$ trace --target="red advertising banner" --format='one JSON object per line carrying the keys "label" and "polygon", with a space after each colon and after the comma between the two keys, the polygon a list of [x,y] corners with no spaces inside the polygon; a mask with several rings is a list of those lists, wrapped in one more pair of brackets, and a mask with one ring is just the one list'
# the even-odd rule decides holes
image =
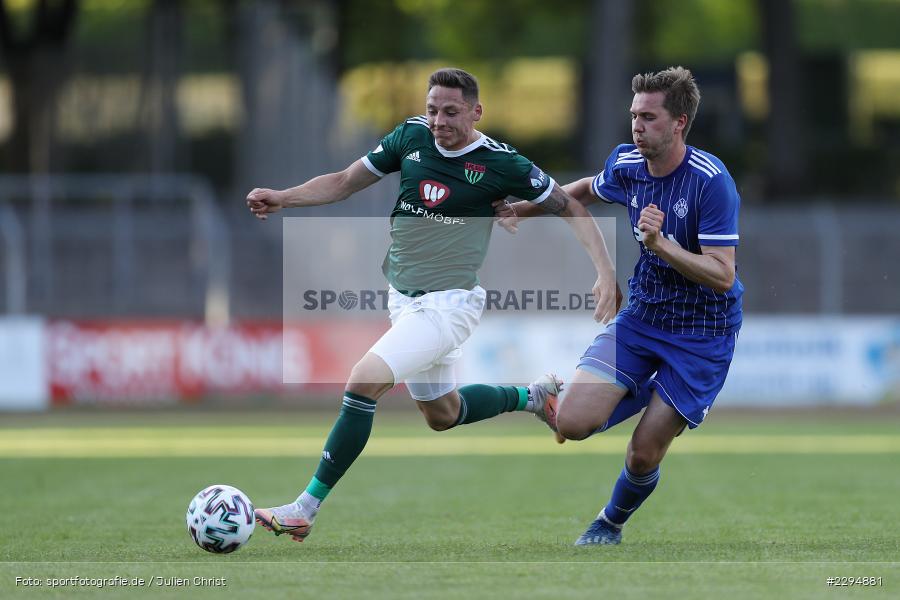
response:
{"label": "red advertising banner", "polygon": [[47,323],[46,338],[47,372],[53,404],[90,403],[157,404],[196,399],[209,395],[240,395],[280,393],[286,391],[285,380],[305,383],[289,387],[293,392],[307,384],[343,384],[355,363],[388,326],[379,322],[301,324],[284,326],[279,322],[251,322],[235,324],[222,328],[210,328],[200,323],[176,321],[82,321],[54,320]]}

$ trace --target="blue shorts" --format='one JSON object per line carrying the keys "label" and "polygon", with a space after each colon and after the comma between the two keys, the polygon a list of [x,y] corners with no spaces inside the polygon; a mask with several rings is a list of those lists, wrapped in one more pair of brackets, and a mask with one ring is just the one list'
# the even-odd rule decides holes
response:
{"label": "blue shorts", "polygon": [[638,387],[649,382],[650,387],[657,390],[662,400],[680,413],[686,420],[690,428],[695,428],[702,422],[724,384],[733,355],[738,332],[723,336],[682,335],[667,332],[621,313],[592,343],[579,362],[578,368],[615,382],[628,389],[632,395],[639,396]]}

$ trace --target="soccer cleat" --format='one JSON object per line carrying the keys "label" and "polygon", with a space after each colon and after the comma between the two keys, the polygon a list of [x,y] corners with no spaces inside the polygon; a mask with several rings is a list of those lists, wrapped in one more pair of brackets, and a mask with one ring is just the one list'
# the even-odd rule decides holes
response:
{"label": "soccer cleat", "polygon": [[565,438],[558,432],[556,423],[557,419],[558,395],[562,392],[563,382],[554,374],[545,374],[528,386],[529,396],[533,403],[535,416],[546,423],[554,433],[557,442],[561,444],[565,442]]}
{"label": "soccer cleat", "polygon": [[310,533],[313,523],[313,519],[306,516],[296,502],[277,507],[256,509],[255,514],[256,521],[266,529],[273,532],[277,536],[288,533],[296,542],[302,542]]}
{"label": "soccer cleat", "polygon": [[622,536],[621,527],[614,525],[603,517],[605,516],[601,513],[596,520],[594,520],[588,528],[575,542],[575,546],[592,545],[617,545],[621,542]]}

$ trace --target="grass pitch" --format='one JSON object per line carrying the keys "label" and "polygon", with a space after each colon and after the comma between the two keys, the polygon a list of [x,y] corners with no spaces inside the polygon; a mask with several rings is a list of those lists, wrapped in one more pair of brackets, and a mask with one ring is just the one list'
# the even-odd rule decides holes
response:
{"label": "grass pitch", "polygon": [[[211,483],[228,483],[243,489],[258,507],[284,503],[296,495],[312,474],[334,415],[206,413],[76,414],[6,417],[0,431],[0,502],[11,511],[0,536],[0,595],[131,597],[135,595],[350,598],[613,597],[620,598],[819,598],[829,596],[898,597],[900,586],[900,419],[896,417],[811,420],[808,415],[757,417],[714,415],[706,425],[677,439],[663,464],[660,486],[628,524],[620,547],[575,548],[571,545],[603,505],[620,470],[632,420],[588,441],[557,446],[539,423],[523,415],[511,415],[445,433],[430,432],[415,414],[385,411],[378,415],[369,447],[327,501],[308,540],[300,545],[258,528],[246,547],[227,557],[207,554],[192,543],[183,524],[187,503],[198,490]],[[881,577],[880,585],[827,586],[828,577]],[[118,577],[145,582],[137,587],[96,581]]]}

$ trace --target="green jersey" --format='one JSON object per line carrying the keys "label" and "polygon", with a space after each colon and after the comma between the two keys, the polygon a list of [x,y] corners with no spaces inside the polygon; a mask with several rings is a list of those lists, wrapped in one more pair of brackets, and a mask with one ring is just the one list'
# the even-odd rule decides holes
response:
{"label": "green jersey", "polygon": [[375,149],[361,159],[366,167],[380,177],[400,170],[401,180],[397,202],[391,214],[391,244],[383,264],[383,271],[391,286],[407,295],[450,289],[471,289],[478,284],[477,272],[483,262],[488,248],[494,215],[492,202],[510,195],[540,204],[550,193],[554,184],[553,179],[508,145],[500,143],[484,135],[463,149],[451,151],[438,146],[428,126],[426,116],[417,116],[407,120],[387,135]]}

